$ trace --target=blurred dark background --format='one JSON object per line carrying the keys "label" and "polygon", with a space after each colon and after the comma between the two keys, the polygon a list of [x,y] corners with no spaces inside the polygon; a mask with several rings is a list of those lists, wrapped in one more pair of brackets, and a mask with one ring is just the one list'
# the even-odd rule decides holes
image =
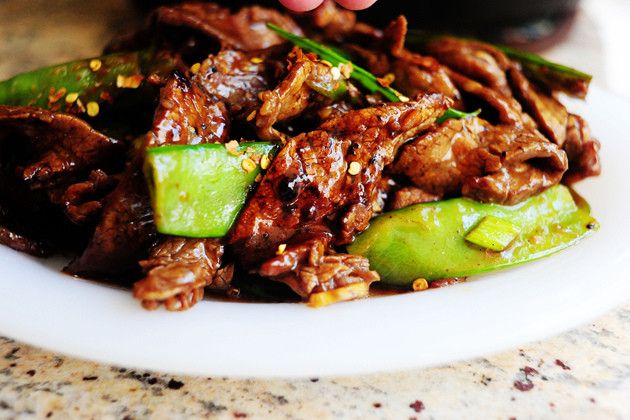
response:
{"label": "blurred dark background", "polygon": [[[404,14],[408,17],[411,27],[426,30],[447,32],[474,36],[492,41],[505,43],[518,46],[528,46],[532,49],[541,49],[559,40],[571,24],[580,0],[459,0],[437,1],[403,0],[379,0],[375,5],[365,11],[359,12],[360,19],[381,26],[399,14]],[[279,7],[279,0],[214,0],[229,7],[236,8],[246,4],[258,4]],[[176,1],[162,0],[145,1],[138,1],[145,7],[151,7],[157,4],[172,3]]]}

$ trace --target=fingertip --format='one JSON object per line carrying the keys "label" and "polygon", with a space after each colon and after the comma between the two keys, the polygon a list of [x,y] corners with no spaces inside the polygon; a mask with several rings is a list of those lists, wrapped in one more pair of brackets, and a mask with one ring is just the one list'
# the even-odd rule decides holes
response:
{"label": "fingertip", "polygon": [[338,3],[344,7],[351,10],[360,10],[365,9],[373,5],[377,0],[337,0]]}
{"label": "fingertip", "polygon": [[318,7],[324,0],[278,0],[286,7],[294,11],[300,12],[304,12],[312,10]]}

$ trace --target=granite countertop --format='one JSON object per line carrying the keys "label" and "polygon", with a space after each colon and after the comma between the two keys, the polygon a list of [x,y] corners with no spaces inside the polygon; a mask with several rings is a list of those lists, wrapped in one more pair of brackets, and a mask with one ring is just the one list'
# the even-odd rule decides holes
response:
{"label": "granite countertop", "polygon": [[[497,418],[630,418],[630,307],[629,303],[589,324],[556,337],[483,358],[433,368],[367,376],[294,380],[237,380],[219,377],[205,378],[182,377],[91,363],[40,350],[7,338],[0,338],[0,418],[175,418],[192,417],[249,418],[265,417],[284,418]],[[98,53],[109,35],[137,18],[124,0],[89,2],[74,0],[0,0],[0,57],[0,79],[29,68]],[[581,49],[582,56],[593,56],[596,47],[589,43]],[[598,60],[585,60],[595,73]],[[583,40],[590,30],[579,28],[579,38]],[[567,55],[566,46],[558,51],[558,55]]]}

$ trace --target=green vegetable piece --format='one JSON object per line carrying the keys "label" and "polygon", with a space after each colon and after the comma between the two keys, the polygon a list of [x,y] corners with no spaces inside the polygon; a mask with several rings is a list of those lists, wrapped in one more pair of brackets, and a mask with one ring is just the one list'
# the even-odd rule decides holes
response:
{"label": "green vegetable piece", "polygon": [[494,216],[488,215],[483,218],[476,227],[468,233],[465,237],[467,241],[483,248],[495,251],[504,251],[508,246],[517,236],[521,232],[517,226],[510,222]]}
{"label": "green vegetable piece", "polygon": [[168,72],[176,66],[174,60],[166,56],[156,56],[151,51],[114,54],[97,58],[81,60],[39,69],[17,75],[0,83],[0,104],[15,106],[32,106],[57,111],[80,113],[87,113],[87,105],[93,102],[101,105],[112,102],[119,94],[138,88],[145,77],[152,72]]}
{"label": "green vegetable piece", "polygon": [[561,91],[569,95],[584,99],[586,97],[590,83],[592,79],[592,75],[583,72],[567,66],[550,61],[538,55],[504,46],[495,46],[510,58],[521,63],[527,75],[533,78],[552,89]]}
{"label": "green vegetable piece", "polygon": [[371,93],[381,93],[387,100],[395,102],[405,100],[404,96],[392,88],[381,85],[376,76],[364,69],[354,64],[346,57],[333,49],[307,38],[296,35],[283,29],[278,26],[271,23],[267,23],[267,27],[275,32],[283,38],[291,42],[295,45],[305,50],[315,53],[322,59],[328,61],[335,66],[342,64],[352,64],[351,78],[358,82]]}
{"label": "green vegetable piece", "polygon": [[254,158],[273,153],[275,146],[269,143],[243,143],[236,149],[239,155],[233,154],[224,145],[216,144],[163,146],[148,149],[145,162],[145,173],[151,196],[156,226],[160,233],[178,236],[199,238],[212,237],[222,237],[228,232],[244,204],[257,176],[261,171],[260,165],[255,163]]}
{"label": "green vegetable piece", "polygon": [[[569,247],[585,237],[598,227],[598,223],[591,217],[589,205],[565,186],[558,185],[515,206],[507,206],[480,203],[464,198],[459,198],[416,205],[381,215],[372,221],[371,226],[347,248],[350,253],[365,256],[370,260],[371,268],[381,275],[382,283],[391,286],[410,288],[414,279],[424,278],[430,281],[446,278],[468,276],[501,269],[541,258]],[[463,237],[486,216],[492,216],[512,224],[520,230],[508,248],[500,252],[494,252],[471,244]]]}
{"label": "green vegetable piece", "polygon": [[481,108],[469,113],[452,108],[448,108],[444,114],[437,118],[436,123],[441,124],[450,119],[459,119],[473,117],[477,117],[481,112]]}

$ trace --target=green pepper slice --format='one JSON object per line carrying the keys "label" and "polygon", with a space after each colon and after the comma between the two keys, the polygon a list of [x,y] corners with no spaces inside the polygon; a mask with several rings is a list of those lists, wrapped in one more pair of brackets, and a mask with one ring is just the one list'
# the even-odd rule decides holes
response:
{"label": "green pepper slice", "polygon": [[[143,80],[151,73],[165,73],[175,68],[175,60],[168,55],[156,54],[150,51],[142,51],[107,55],[96,58],[75,61],[43,68],[20,74],[0,83],[0,104],[15,106],[32,106],[50,110],[77,113],[88,113],[87,105],[91,103],[100,104],[112,102],[120,93],[138,88]],[[99,114],[94,107],[89,114]]]}
{"label": "green pepper slice", "polygon": [[[479,203],[465,198],[459,198],[436,202],[420,204],[384,214],[372,221],[371,226],[347,248],[350,253],[365,256],[370,260],[371,268],[381,274],[381,284],[398,287],[410,287],[415,279],[422,278],[432,281],[445,278],[469,276],[513,266],[544,257],[569,247],[599,227],[597,221],[591,217],[588,204],[565,186],[558,185],[515,206]],[[480,247],[466,240],[466,236],[487,216],[492,216],[513,224],[519,230],[507,248],[499,252]]]}
{"label": "green pepper slice", "polygon": [[228,232],[245,202],[248,195],[261,171],[261,164],[255,162],[266,162],[270,153],[274,151],[275,145],[259,142],[257,143],[243,143],[230,151],[225,145],[217,144],[187,145],[175,145],[152,148],[148,149],[145,161],[145,173],[151,196],[156,226],[160,233],[178,236],[199,238],[222,237]]}

